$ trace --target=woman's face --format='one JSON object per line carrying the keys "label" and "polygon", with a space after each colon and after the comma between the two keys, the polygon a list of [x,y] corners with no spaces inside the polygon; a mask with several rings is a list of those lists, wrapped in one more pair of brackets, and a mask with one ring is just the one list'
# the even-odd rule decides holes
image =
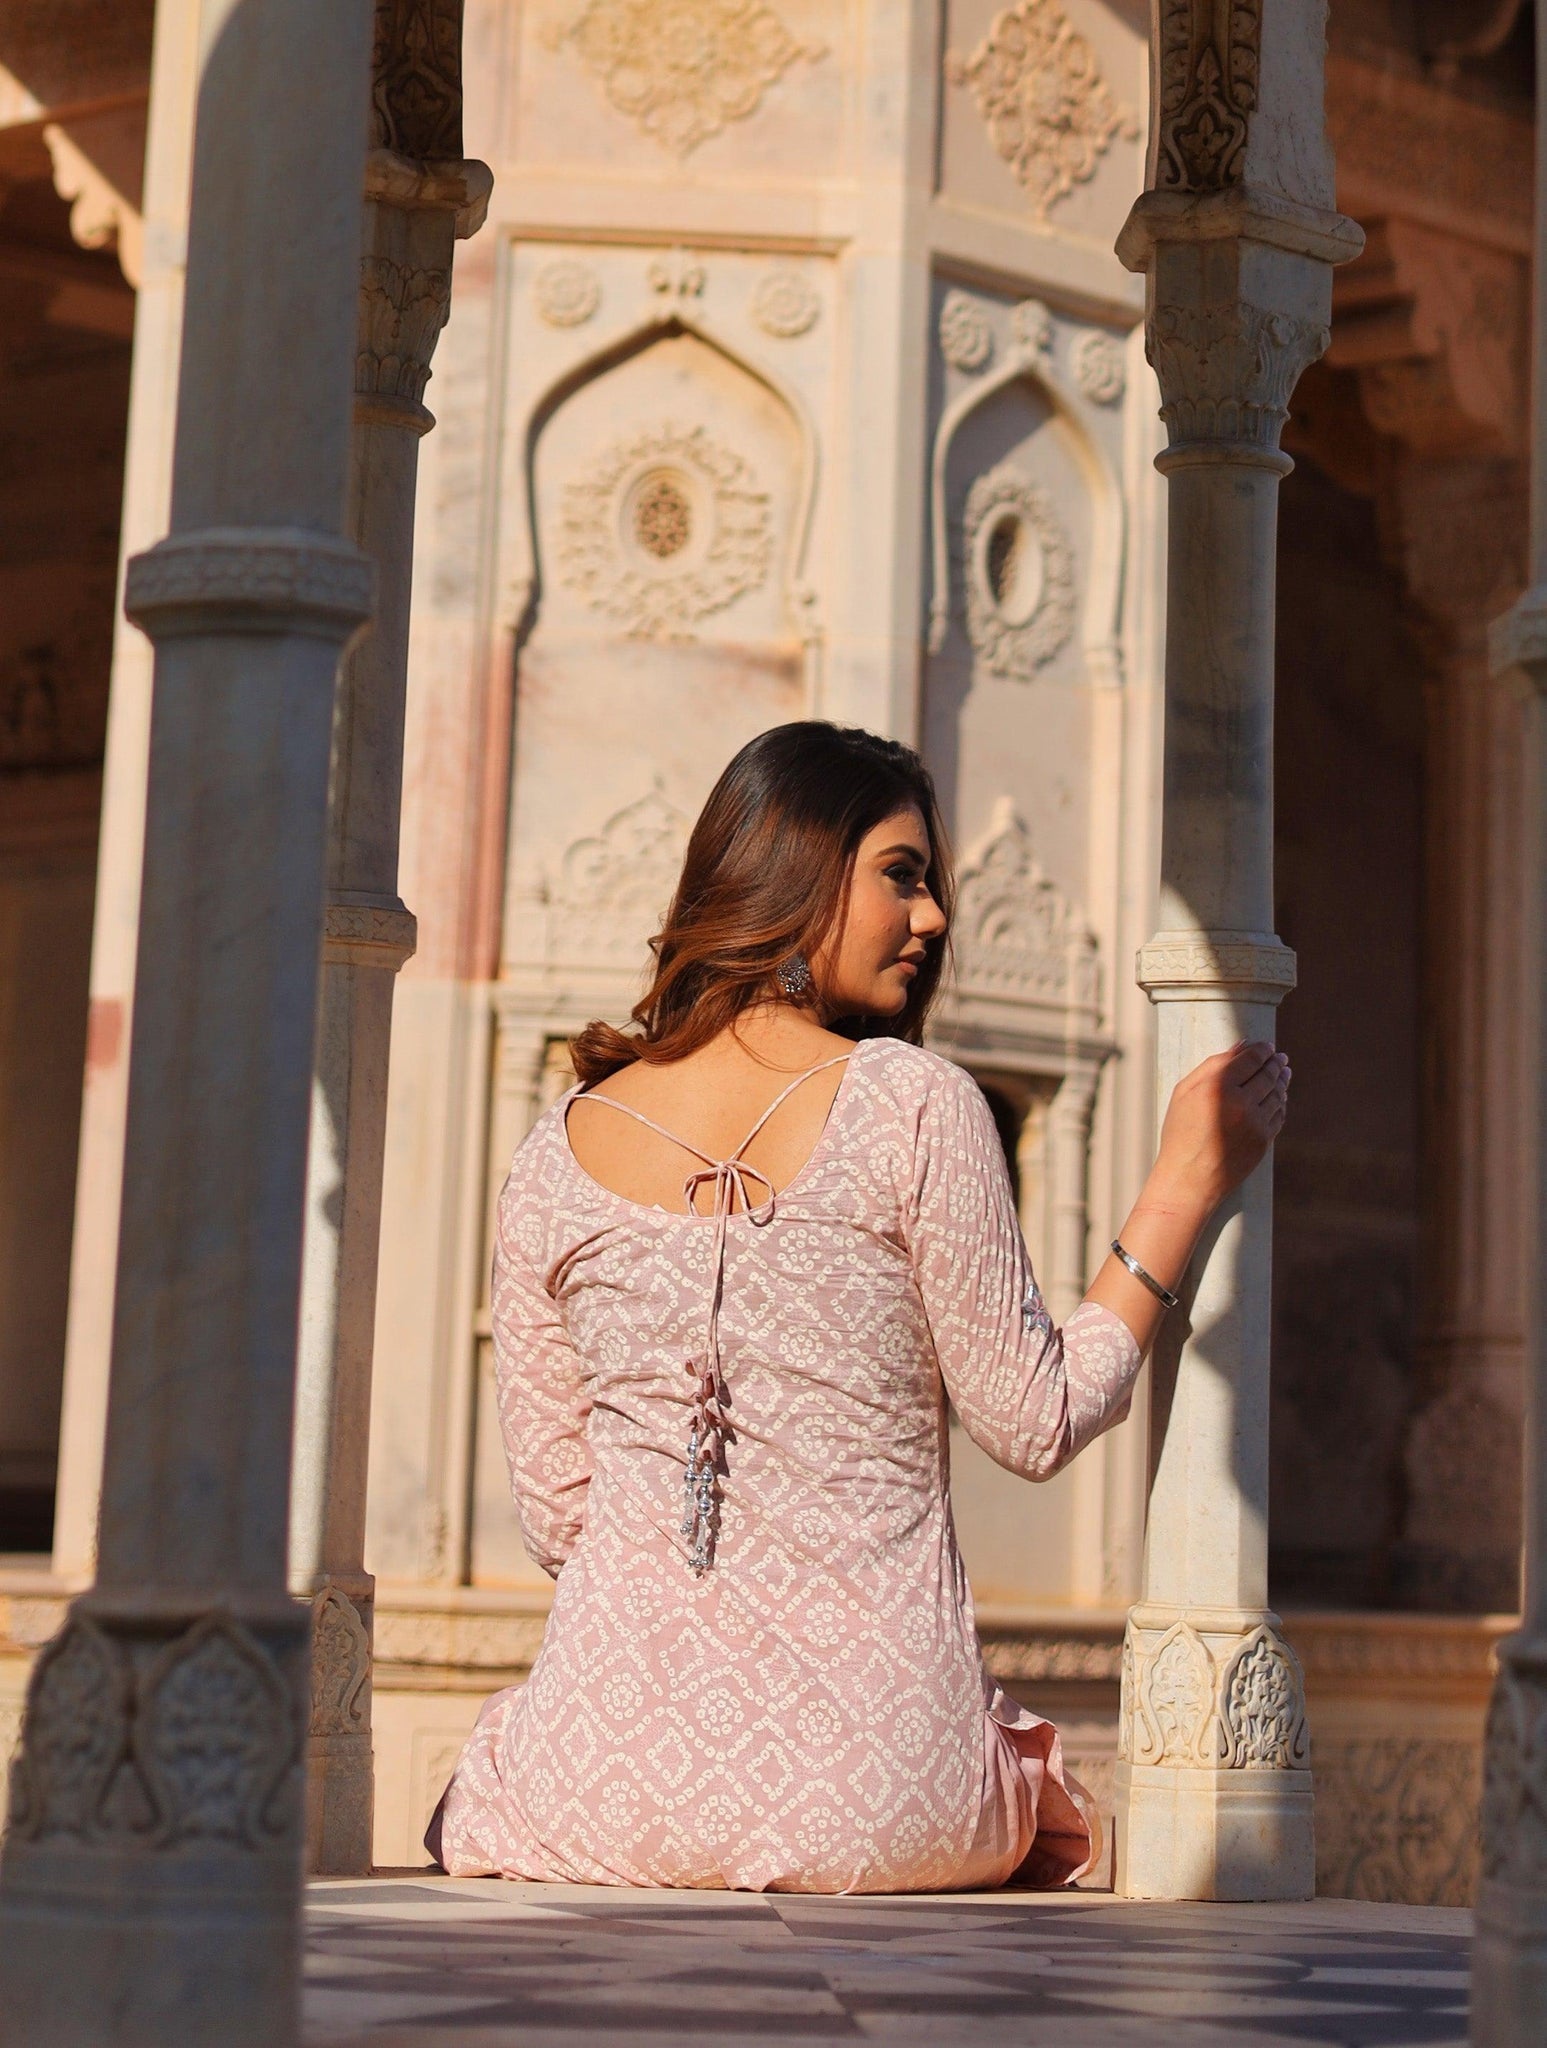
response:
{"label": "woman's face", "polygon": [[918,808],[910,806],[895,813],[866,835],[857,852],[845,915],[836,935],[823,944],[810,964],[828,1016],[897,1016],[905,1008],[914,981],[925,960],[928,942],[944,935],[947,920],[925,882],[931,856],[926,823]]}

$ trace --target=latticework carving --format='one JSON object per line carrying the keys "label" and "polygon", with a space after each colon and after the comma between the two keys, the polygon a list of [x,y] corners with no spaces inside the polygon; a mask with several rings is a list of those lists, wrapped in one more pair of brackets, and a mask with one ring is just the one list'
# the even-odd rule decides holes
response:
{"label": "latticework carving", "polygon": [[371,109],[371,145],[420,161],[456,161],[463,156],[461,50],[464,0],[376,0]]}
{"label": "latticework carving", "polygon": [[798,60],[814,61],[825,54],[823,46],[803,44],[793,36],[775,8],[759,0],[590,0],[555,40],[569,44],[598,79],[610,104],[670,152],[683,157],[729,124],[755,114],[769,88]]}
{"label": "latticework carving", "polygon": [[1240,183],[1244,173],[1248,118],[1257,102],[1261,31],[1261,0],[1162,0],[1157,32],[1160,108],[1156,186],[1205,192]]}
{"label": "latticework carving", "polygon": [[[759,489],[746,461],[699,426],[689,429],[668,423],[633,434],[604,451],[588,474],[570,483],[563,494],[557,552],[560,578],[593,609],[615,620],[632,638],[691,640],[698,620],[723,609],[766,580],[772,552],[772,524],[767,494]],[[669,527],[663,521],[674,506]]]}
{"label": "latticework carving", "polygon": [[945,63],[948,81],[969,88],[994,147],[1029,194],[1036,217],[1045,218],[1058,200],[1092,177],[1114,138],[1136,139],[1139,130],[1133,112],[1120,104],[1104,76],[1090,42],[1073,29],[1059,0],[1018,0],[995,15],[987,34],[969,56],[948,52]]}

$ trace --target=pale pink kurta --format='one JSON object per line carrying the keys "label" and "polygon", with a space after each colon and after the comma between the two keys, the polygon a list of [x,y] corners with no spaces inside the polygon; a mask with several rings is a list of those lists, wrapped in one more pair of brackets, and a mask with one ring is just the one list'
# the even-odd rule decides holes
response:
{"label": "pale pink kurta", "polygon": [[691,1403],[713,1285],[713,1222],[633,1203],[599,1186],[573,1159],[563,1098],[521,1145],[501,1199],[493,1301],[500,1416],[528,1550],[559,1582],[531,1681],[490,1699],[460,1759],[443,1804],[440,1855],[452,1874],[649,1886],[872,1892],[1063,1882],[1088,1863],[1091,1842],[1051,1725],[1006,1699],[984,1672],[949,1506],[946,1395],[972,1438],[1010,1471],[1045,1480],[1100,1431],[1126,1399],[1140,1361],[1132,1335],[1113,1313],[1086,1304],[1058,1331],[1042,1306],[1018,1226],[1001,1146],[983,1095],[962,1069],[898,1040],[858,1044],[810,1161],[769,1207],[729,1219],[718,1338],[731,1414],[714,1565],[695,1577],[680,1528]]}

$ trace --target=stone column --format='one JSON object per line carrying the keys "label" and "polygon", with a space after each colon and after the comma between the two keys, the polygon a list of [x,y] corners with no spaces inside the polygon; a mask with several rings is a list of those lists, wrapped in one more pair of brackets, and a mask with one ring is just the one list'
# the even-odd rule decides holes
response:
{"label": "stone column", "polygon": [[[1294,982],[1294,958],[1273,933],[1272,820],[1273,633],[1278,481],[1291,465],[1278,443],[1295,380],[1327,345],[1332,264],[1359,253],[1361,233],[1333,210],[1332,166],[1322,129],[1323,0],[1282,0],[1272,10],[1220,0],[1156,0],[1152,139],[1146,186],[1117,244],[1123,262],[1147,273],[1146,349],[1159,379],[1169,446],[1156,461],[1169,482],[1165,769],[1160,932],[1140,953],[1139,980],[1159,1007],[1159,1103],[1188,1068],[1242,1036],[1272,1038],[1277,1004]],[[1309,1753],[1300,1672],[1267,1605],[1268,1393],[1272,1169],[1266,1162],[1221,1213],[1197,1259],[1155,1362],[1154,1461],[1142,1602],[1131,1612],[1125,1644],[1116,1813],[1116,1887],[1127,1896],[1179,1899],[1309,1897],[1314,1881]]]}
{"label": "stone column", "polygon": [[[53,1548],[53,1570],[67,1582],[87,1583],[94,1574],[128,1086],[128,1041],[137,940],[153,661],[152,650],[139,630],[120,616],[115,633],[105,750],[90,980],[90,1003],[76,1187]],[[161,0],[156,10],[143,185],[143,250],[136,309],[121,532],[121,563],[167,530],[184,290],[184,263],[202,0]]]}
{"label": "stone column", "polygon": [[[1514,682],[1523,696],[1528,780],[1525,1038],[1528,1087],[1523,1119],[1527,1133],[1523,1210],[1527,1220],[1523,1522],[1524,1570],[1521,1629],[1501,1644],[1485,1744],[1481,1875],[1475,1907],[1470,2039],[1481,2048],[1537,2048],[1547,2007],[1547,1326],[1547,858],[1547,131],[1537,122],[1530,587],[1494,630],[1494,670]],[[1547,64],[1547,9],[1537,9],[1537,67]]]}
{"label": "stone column", "polygon": [[493,180],[484,164],[462,161],[460,56],[463,0],[434,0],[428,41],[419,0],[377,0],[357,351],[349,530],[377,567],[379,599],[373,627],[343,663],[336,709],[327,886],[307,1197],[290,1532],[291,1588],[313,1604],[313,1677],[307,1801],[307,1864],[318,1873],[367,1873],[371,1866],[373,1803],[370,1674],[374,1581],[363,1568],[369,1415],[394,976],[414,949],[414,919],[398,898],[398,850],[418,442],[434,421],[422,402],[435,343],[449,313],[453,243],[481,225]]}
{"label": "stone column", "polygon": [[370,53],[370,0],[210,0],[204,22],[170,536],[130,566],[126,604],[156,644],[145,850],[98,1575],[33,1669],[0,1879],[0,2004],[8,2047],[279,2048],[296,2040],[308,1615],[285,1584],[291,1419],[335,673],[341,649],[371,611],[372,566],[343,534]]}

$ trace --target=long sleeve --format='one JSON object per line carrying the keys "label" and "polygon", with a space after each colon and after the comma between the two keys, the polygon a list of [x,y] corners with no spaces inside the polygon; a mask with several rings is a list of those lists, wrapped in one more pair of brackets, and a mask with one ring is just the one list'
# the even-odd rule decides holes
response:
{"label": "long sleeve", "polygon": [[967,1432],[997,1463],[1030,1480],[1050,1477],[1113,1420],[1126,1401],[1142,1360],[1137,1345],[1122,1319],[1098,1305],[1082,1304],[1058,1330],[1041,1301],[1017,1218],[1006,1164],[990,1111],[977,1085],[962,1071],[947,1068],[929,1090],[919,1118],[909,1227],[914,1266],[946,1388]]}
{"label": "long sleeve", "polygon": [[498,1412],[523,1541],[534,1561],[555,1578],[580,1538],[592,1466],[585,1427],[591,1406],[582,1362],[563,1325],[558,1308],[518,1241],[521,1225],[512,1228],[502,1199],[493,1271],[492,1308]]}

